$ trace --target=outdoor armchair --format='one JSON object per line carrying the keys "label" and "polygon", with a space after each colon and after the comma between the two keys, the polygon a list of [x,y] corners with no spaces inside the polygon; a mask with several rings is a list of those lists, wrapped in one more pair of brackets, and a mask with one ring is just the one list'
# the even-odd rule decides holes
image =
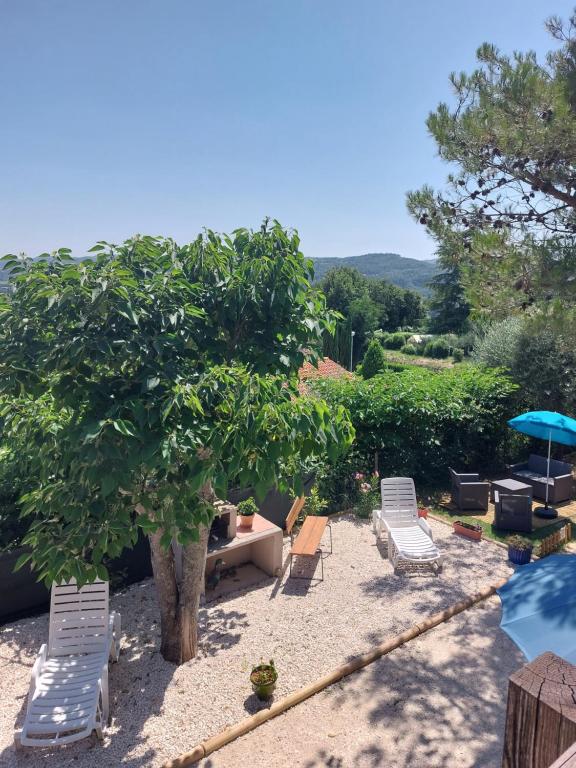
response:
{"label": "outdoor armchair", "polygon": [[451,494],[452,502],[456,505],[459,510],[479,510],[488,511],[488,505],[490,486],[489,482],[482,482],[478,474],[474,473],[457,473],[451,468],[449,468],[451,483]]}
{"label": "outdoor armchair", "polygon": [[494,520],[494,527],[500,529],[519,532],[531,532],[533,528],[532,521],[532,501],[531,496],[511,494],[503,494],[496,490],[494,493],[495,515]]}

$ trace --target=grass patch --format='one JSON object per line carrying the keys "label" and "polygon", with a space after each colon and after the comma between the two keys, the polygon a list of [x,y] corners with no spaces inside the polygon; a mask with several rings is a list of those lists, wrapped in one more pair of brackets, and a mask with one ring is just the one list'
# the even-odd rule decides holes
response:
{"label": "grass patch", "polygon": [[[484,537],[499,542],[506,543],[510,535],[514,535],[512,531],[500,531],[493,528],[492,524],[468,512],[452,512],[433,502],[429,504],[432,514],[452,522],[455,520],[460,520],[471,523],[478,524],[482,527]],[[521,533],[522,536],[531,540],[536,544],[540,541],[564,526],[566,522],[566,518],[552,520],[549,525],[543,526],[530,533]],[[572,532],[572,537],[576,537],[576,525],[571,520]]]}
{"label": "grass patch", "polygon": [[398,363],[404,365],[416,366],[429,368],[433,370],[442,370],[447,368],[451,368],[462,363],[455,363],[451,357],[444,359],[431,358],[422,356],[405,354],[399,351],[384,349],[384,353],[387,361],[393,363]]}

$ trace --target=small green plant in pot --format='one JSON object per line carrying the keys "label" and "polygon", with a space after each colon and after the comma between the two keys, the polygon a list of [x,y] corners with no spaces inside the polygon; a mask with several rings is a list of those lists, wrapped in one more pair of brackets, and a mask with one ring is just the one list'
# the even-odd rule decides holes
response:
{"label": "small green plant in pot", "polygon": [[254,499],[251,497],[238,503],[237,510],[240,517],[240,525],[246,529],[251,529],[253,524],[254,516],[258,511],[258,508]]}
{"label": "small green plant in pot", "polygon": [[270,699],[274,691],[278,675],[273,659],[267,663],[262,662],[258,665],[253,667],[250,678],[254,692],[259,699],[264,701]]}
{"label": "small green plant in pot", "polygon": [[510,561],[515,564],[520,565],[529,563],[531,559],[533,550],[533,542],[526,538],[518,535],[514,535],[507,538],[508,548],[508,556]]}

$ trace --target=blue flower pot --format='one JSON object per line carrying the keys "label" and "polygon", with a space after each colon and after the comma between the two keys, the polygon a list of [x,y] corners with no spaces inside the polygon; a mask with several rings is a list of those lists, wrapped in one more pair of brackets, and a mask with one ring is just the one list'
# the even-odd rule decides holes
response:
{"label": "blue flower pot", "polygon": [[533,549],[517,549],[513,547],[508,547],[508,556],[510,561],[515,564],[520,565],[526,564],[530,562],[532,554]]}

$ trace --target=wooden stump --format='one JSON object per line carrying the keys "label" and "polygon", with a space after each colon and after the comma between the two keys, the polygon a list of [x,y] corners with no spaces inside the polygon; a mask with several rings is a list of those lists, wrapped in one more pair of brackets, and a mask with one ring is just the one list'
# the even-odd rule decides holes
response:
{"label": "wooden stump", "polygon": [[509,684],[502,768],[549,768],[576,740],[576,666],[550,652],[546,652],[510,676]]}

